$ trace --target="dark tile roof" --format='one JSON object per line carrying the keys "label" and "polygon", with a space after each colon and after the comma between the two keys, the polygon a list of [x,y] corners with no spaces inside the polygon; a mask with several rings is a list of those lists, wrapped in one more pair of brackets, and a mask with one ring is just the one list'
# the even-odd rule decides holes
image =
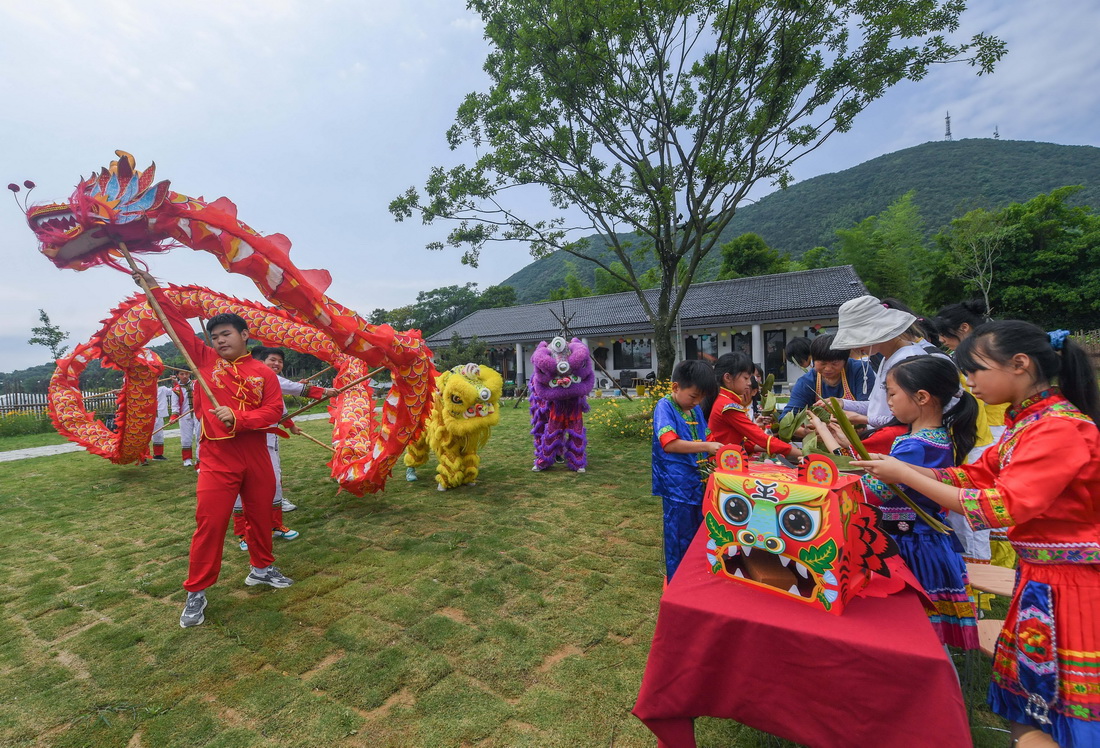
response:
{"label": "dark tile roof", "polygon": [[[774,323],[835,317],[839,306],[846,301],[868,293],[851,265],[845,266],[693,284],[681,305],[680,322],[682,329],[753,323]],[[534,342],[558,335],[559,325],[554,315],[561,316],[563,304],[571,331],[579,337],[595,337],[622,334],[652,332],[652,326],[634,292],[619,293],[477,311],[429,337],[428,344],[447,344],[456,332],[464,342],[474,336],[486,343]],[[652,289],[645,293],[651,304],[656,304],[658,290]]]}

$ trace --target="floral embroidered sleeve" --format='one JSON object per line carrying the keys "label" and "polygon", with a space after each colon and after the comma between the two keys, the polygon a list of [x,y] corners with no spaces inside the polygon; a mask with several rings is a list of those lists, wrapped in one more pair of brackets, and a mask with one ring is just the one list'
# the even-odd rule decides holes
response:
{"label": "floral embroidered sleeve", "polygon": [[[918,440],[905,438],[899,440],[891,450],[889,455],[907,463],[920,467],[927,461],[925,451]],[[873,504],[884,504],[894,499],[894,495],[883,481],[868,474],[864,474],[861,479],[865,495]],[[904,490],[905,486],[898,486]]]}
{"label": "floral embroidered sleeve", "polygon": [[[978,464],[961,468],[971,481],[972,487],[965,487],[959,492],[964,514],[974,530],[1009,527],[1029,521],[1047,510],[1065,490],[1076,474],[1071,466],[1086,465],[1093,458],[1079,430],[1081,423],[1062,418],[1045,418],[1027,428],[1013,448],[1007,463],[990,483],[980,480],[980,472],[987,466],[984,458],[996,450],[989,449]],[[1096,429],[1089,423],[1088,428]]]}

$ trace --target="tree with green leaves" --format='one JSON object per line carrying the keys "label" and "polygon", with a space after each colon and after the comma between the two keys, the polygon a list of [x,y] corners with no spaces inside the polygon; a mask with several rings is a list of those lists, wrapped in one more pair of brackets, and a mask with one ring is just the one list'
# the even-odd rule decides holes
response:
{"label": "tree with green leaves", "polygon": [[717,280],[723,280],[787,272],[790,268],[790,261],[787,256],[768,246],[764,239],[755,233],[745,233],[721,246],[722,262]]}
{"label": "tree with green leaves", "polygon": [[850,228],[837,230],[838,244],[835,254],[841,264],[851,264],[872,295],[898,298],[915,308],[923,307],[927,279],[934,264],[933,254],[925,245],[923,222],[914,199],[914,193],[910,191],[899,198],[879,215],[867,217]]}
{"label": "tree with green leaves", "polygon": [[501,308],[515,306],[517,303],[517,293],[514,287],[507,285],[494,285],[486,288],[480,295],[477,300],[477,308],[482,309]]}
{"label": "tree with green leaves", "polygon": [[948,228],[936,236],[937,244],[946,248],[948,255],[946,259],[949,266],[969,290],[981,293],[988,314],[992,315],[991,292],[1000,255],[1008,236],[1003,215],[979,207],[952,221]]}
{"label": "tree with green leaves", "polygon": [[1009,205],[997,214],[1005,238],[996,260],[994,281],[990,289],[990,302],[1000,317],[1026,319],[1043,326],[1092,329],[1100,328],[1100,216],[1087,207],[1068,204],[1081,187],[1068,185],[1040,195],[1022,204]]}
{"label": "tree with green leaves", "polygon": [[28,340],[28,344],[45,346],[50,350],[52,358],[57,359],[62,357],[69,347],[60,344],[69,337],[69,333],[64,331],[58,326],[53,324],[48,315],[43,309],[38,309],[40,324],[32,328],[32,337]]}
{"label": "tree with green leaves", "polygon": [[461,339],[456,331],[452,336],[448,345],[435,350],[433,363],[438,371],[445,371],[459,365],[463,365],[467,363],[475,363],[483,365],[489,365],[487,345],[476,337],[472,337],[467,343],[463,344]]}
{"label": "tree with green leaves", "polygon": [[572,263],[568,263],[569,269],[565,277],[565,285],[551,291],[549,299],[551,301],[585,297],[593,295],[593,291],[582,283],[577,272],[576,268]]}
{"label": "tree with green leaves", "polygon": [[[964,5],[960,0],[753,0],[734,2],[712,0],[468,0],[484,22],[490,49],[484,68],[490,78],[489,91],[467,94],[446,137],[453,150],[467,144],[478,151],[474,163],[432,170],[422,193],[413,186],[389,205],[397,221],[419,215],[426,224],[443,218],[456,223],[445,239],[428,245],[464,247],[463,262],[475,266],[487,241],[525,241],[536,258],[559,249],[596,264],[634,290],[653,325],[659,376],[668,377],[674,362],[672,327],[695,273],[748,193],[762,181],[787,186],[793,163],[822,145],[832,133],[847,131],[861,111],[902,80],[921,80],[935,64],[964,60],[987,74],[1006,50],[1002,41],[982,33],[953,44]],[[546,188],[556,217],[525,216],[510,195],[526,185]],[[660,283],[651,303],[634,264],[643,258],[657,261]],[[595,231],[611,249],[622,271],[589,252],[589,242],[570,238]],[[627,233],[641,237],[627,247]]]}

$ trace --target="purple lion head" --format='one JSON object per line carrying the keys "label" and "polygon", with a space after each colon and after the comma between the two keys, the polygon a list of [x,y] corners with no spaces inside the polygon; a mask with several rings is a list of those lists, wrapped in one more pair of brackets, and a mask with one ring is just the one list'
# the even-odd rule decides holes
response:
{"label": "purple lion head", "polygon": [[589,350],[579,339],[573,338],[568,344],[563,337],[556,337],[549,342],[541,341],[532,356],[532,362],[534,370],[531,380],[532,389],[537,396],[545,400],[562,400],[584,397],[592,390],[595,378]]}

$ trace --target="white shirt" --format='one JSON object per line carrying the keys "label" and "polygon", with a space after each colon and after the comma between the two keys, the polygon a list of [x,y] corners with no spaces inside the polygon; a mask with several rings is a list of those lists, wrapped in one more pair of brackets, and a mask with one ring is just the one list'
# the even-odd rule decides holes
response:
{"label": "white shirt", "polygon": [[159,384],[157,391],[157,416],[164,419],[170,415],[170,399],[174,396],[170,388]]}
{"label": "white shirt", "polygon": [[[886,386],[887,375],[890,369],[901,361],[916,356],[929,355],[929,351],[919,344],[914,343],[903,346],[882,361],[869,397],[867,401],[857,401],[843,400],[842,405],[844,410],[867,415],[868,423],[872,428],[880,428],[893,420],[893,415],[887,403]],[[937,353],[930,355],[942,355],[950,360],[945,354]]]}

